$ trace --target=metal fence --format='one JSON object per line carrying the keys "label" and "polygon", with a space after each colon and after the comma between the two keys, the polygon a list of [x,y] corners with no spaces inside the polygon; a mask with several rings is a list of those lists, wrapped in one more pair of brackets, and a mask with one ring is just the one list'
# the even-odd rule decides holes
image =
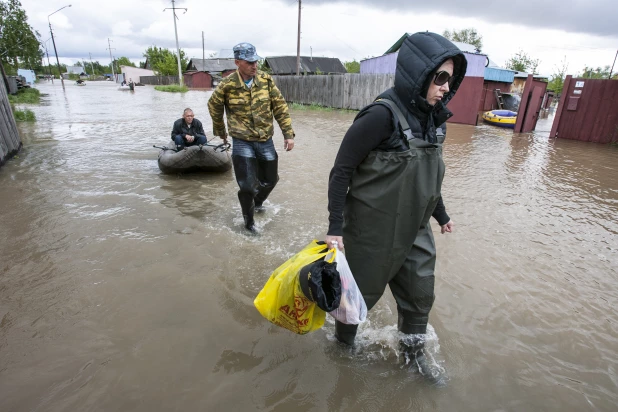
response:
{"label": "metal fence", "polygon": [[140,83],[148,85],[167,85],[178,84],[178,76],[140,76]]}
{"label": "metal fence", "polygon": [[394,74],[348,74],[339,75],[280,76],[272,76],[285,99],[289,102],[304,104],[313,104],[328,107],[359,110],[369,104],[380,94],[394,85]]}
{"label": "metal fence", "polygon": [[0,78],[0,166],[11,156],[18,152],[22,144],[18,133],[17,128],[10,104],[9,104],[7,91],[1,75]]}

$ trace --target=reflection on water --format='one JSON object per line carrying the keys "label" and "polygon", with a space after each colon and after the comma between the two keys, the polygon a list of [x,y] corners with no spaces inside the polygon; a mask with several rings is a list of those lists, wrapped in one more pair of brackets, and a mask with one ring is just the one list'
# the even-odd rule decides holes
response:
{"label": "reflection on water", "polygon": [[280,154],[280,181],[263,214],[257,215],[258,237],[244,234],[232,171],[217,175],[164,176],[157,170],[155,144],[166,144],[174,120],[189,106],[210,131],[206,105],[210,92],[191,91],[183,95],[160,93],[149,87],[138,87],[134,93],[118,92],[114,84],[90,82],[87,87],[40,85],[45,103],[34,108],[38,123],[20,126],[25,150],[0,170],[0,407],[10,411],[119,410],[499,410],[613,410],[618,400],[616,365],[618,284],[617,268],[618,150],[608,146],[547,139],[553,117],[541,118],[535,134],[517,134],[485,124],[477,127],[449,125],[445,156],[447,167],[443,196],[457,230],[452,235],[436,235],[438,254],[436,302],[430,318],[430,348],[436,362],[445,367],[450,381],[445,389],[432,388],[402,364],[397,350],[396,307],[388,291],[361,327],[356,348],[345,348],[334,342],[332,321],[311,335],[297,336],[268,324],[254,309],[253,300],[272,270],[314,238],[322,238],[327,226],[326,185],[336,150],[355,113],[298,111],[291,113],[298,138],[294,151],[285,154],[280,132],[274,138]]}

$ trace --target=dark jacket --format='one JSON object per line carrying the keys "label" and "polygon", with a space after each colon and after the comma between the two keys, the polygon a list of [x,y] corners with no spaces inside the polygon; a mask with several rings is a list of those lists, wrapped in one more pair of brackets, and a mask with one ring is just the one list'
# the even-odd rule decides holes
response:
{"label": "dark jacket", "polygon": [[205,134],[202,123],[198,119],[193,119],[191,126],[188,126],[183,118],[181,118],[174,122],[172,133],[171,131],[171,139],[174,140],[175,136],[180,135],[183,137],[188,134],[194,137],[198,135],[206,136],[206,132]]}
{"label": "dark jacket", "polygon": [[[449,41],[442,37],[433,33],[416,33],[405,40],[399,52],[394,87],[381,94],[376,101],[359,112],[354,123],[344,138],[329,179],[329,235],[342,235],[344,201],[355,169],[372,151],[391,152],[401,152],[409,150],[409,144],[403,133],[395,116],[387,104],[378,100],[387,99],[393,101],[404,115],[410,127],[413,137],[432,143],[441,144],[444,140],[446,129],[445,121],[453,115],[445,106],[455,94],[465,75],[467,64],[465,57],[461,51]],[[433,78],[433,73],[447,58],[452,58],[455,64],[454,81],[452,87],[436,105],[431,106],[424,97]],[[440,197],[433,214],[441,226],[450,220]]]}

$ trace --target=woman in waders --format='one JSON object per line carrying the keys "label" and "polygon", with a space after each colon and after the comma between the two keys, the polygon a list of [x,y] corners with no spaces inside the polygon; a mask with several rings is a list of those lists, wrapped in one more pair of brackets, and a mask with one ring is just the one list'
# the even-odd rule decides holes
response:
{"label": "woman in waders", "polygon": [[[394,87],[384,92],[371,104],[359,112],[341,144],[329,180],[329,229],[325,241],[330,244],[336,241],[341,249],[345,246],[347,260],[369,310],[378,302],[388,284],[397,302],[399,331],[405,335],[400,342],[401,349],[408,362],[417,366],[421,373],[435,383],[443,382],[442,373],[427,360],[424,348],[428,318],[434,299],[434,275],[436,249],[429,221],[432,216],[438,221],[442,233],[451,232],[453,225],[442,202],[441,189],[445,168],[442,158],[442,145],[445,138],[446,120],[453,115],[446,107],[464,78],[467,65],[464,54],[447,39],[435,33],[423,32],[408,37],[402,44],[397,60]],[[336,338],[352,346],[358,326],[336,322]]]}

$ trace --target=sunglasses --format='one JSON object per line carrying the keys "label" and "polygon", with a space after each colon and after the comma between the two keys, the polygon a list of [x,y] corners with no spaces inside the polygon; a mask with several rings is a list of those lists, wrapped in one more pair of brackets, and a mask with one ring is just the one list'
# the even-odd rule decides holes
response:
{"label": "sunglasses", "polygon": [[449,88],[453,85],[455,78],[454,76],[450,76],[450,74],[446,71],[440,71],[435,74],[433,82],[438,86],[441,86],[448,82]]}

